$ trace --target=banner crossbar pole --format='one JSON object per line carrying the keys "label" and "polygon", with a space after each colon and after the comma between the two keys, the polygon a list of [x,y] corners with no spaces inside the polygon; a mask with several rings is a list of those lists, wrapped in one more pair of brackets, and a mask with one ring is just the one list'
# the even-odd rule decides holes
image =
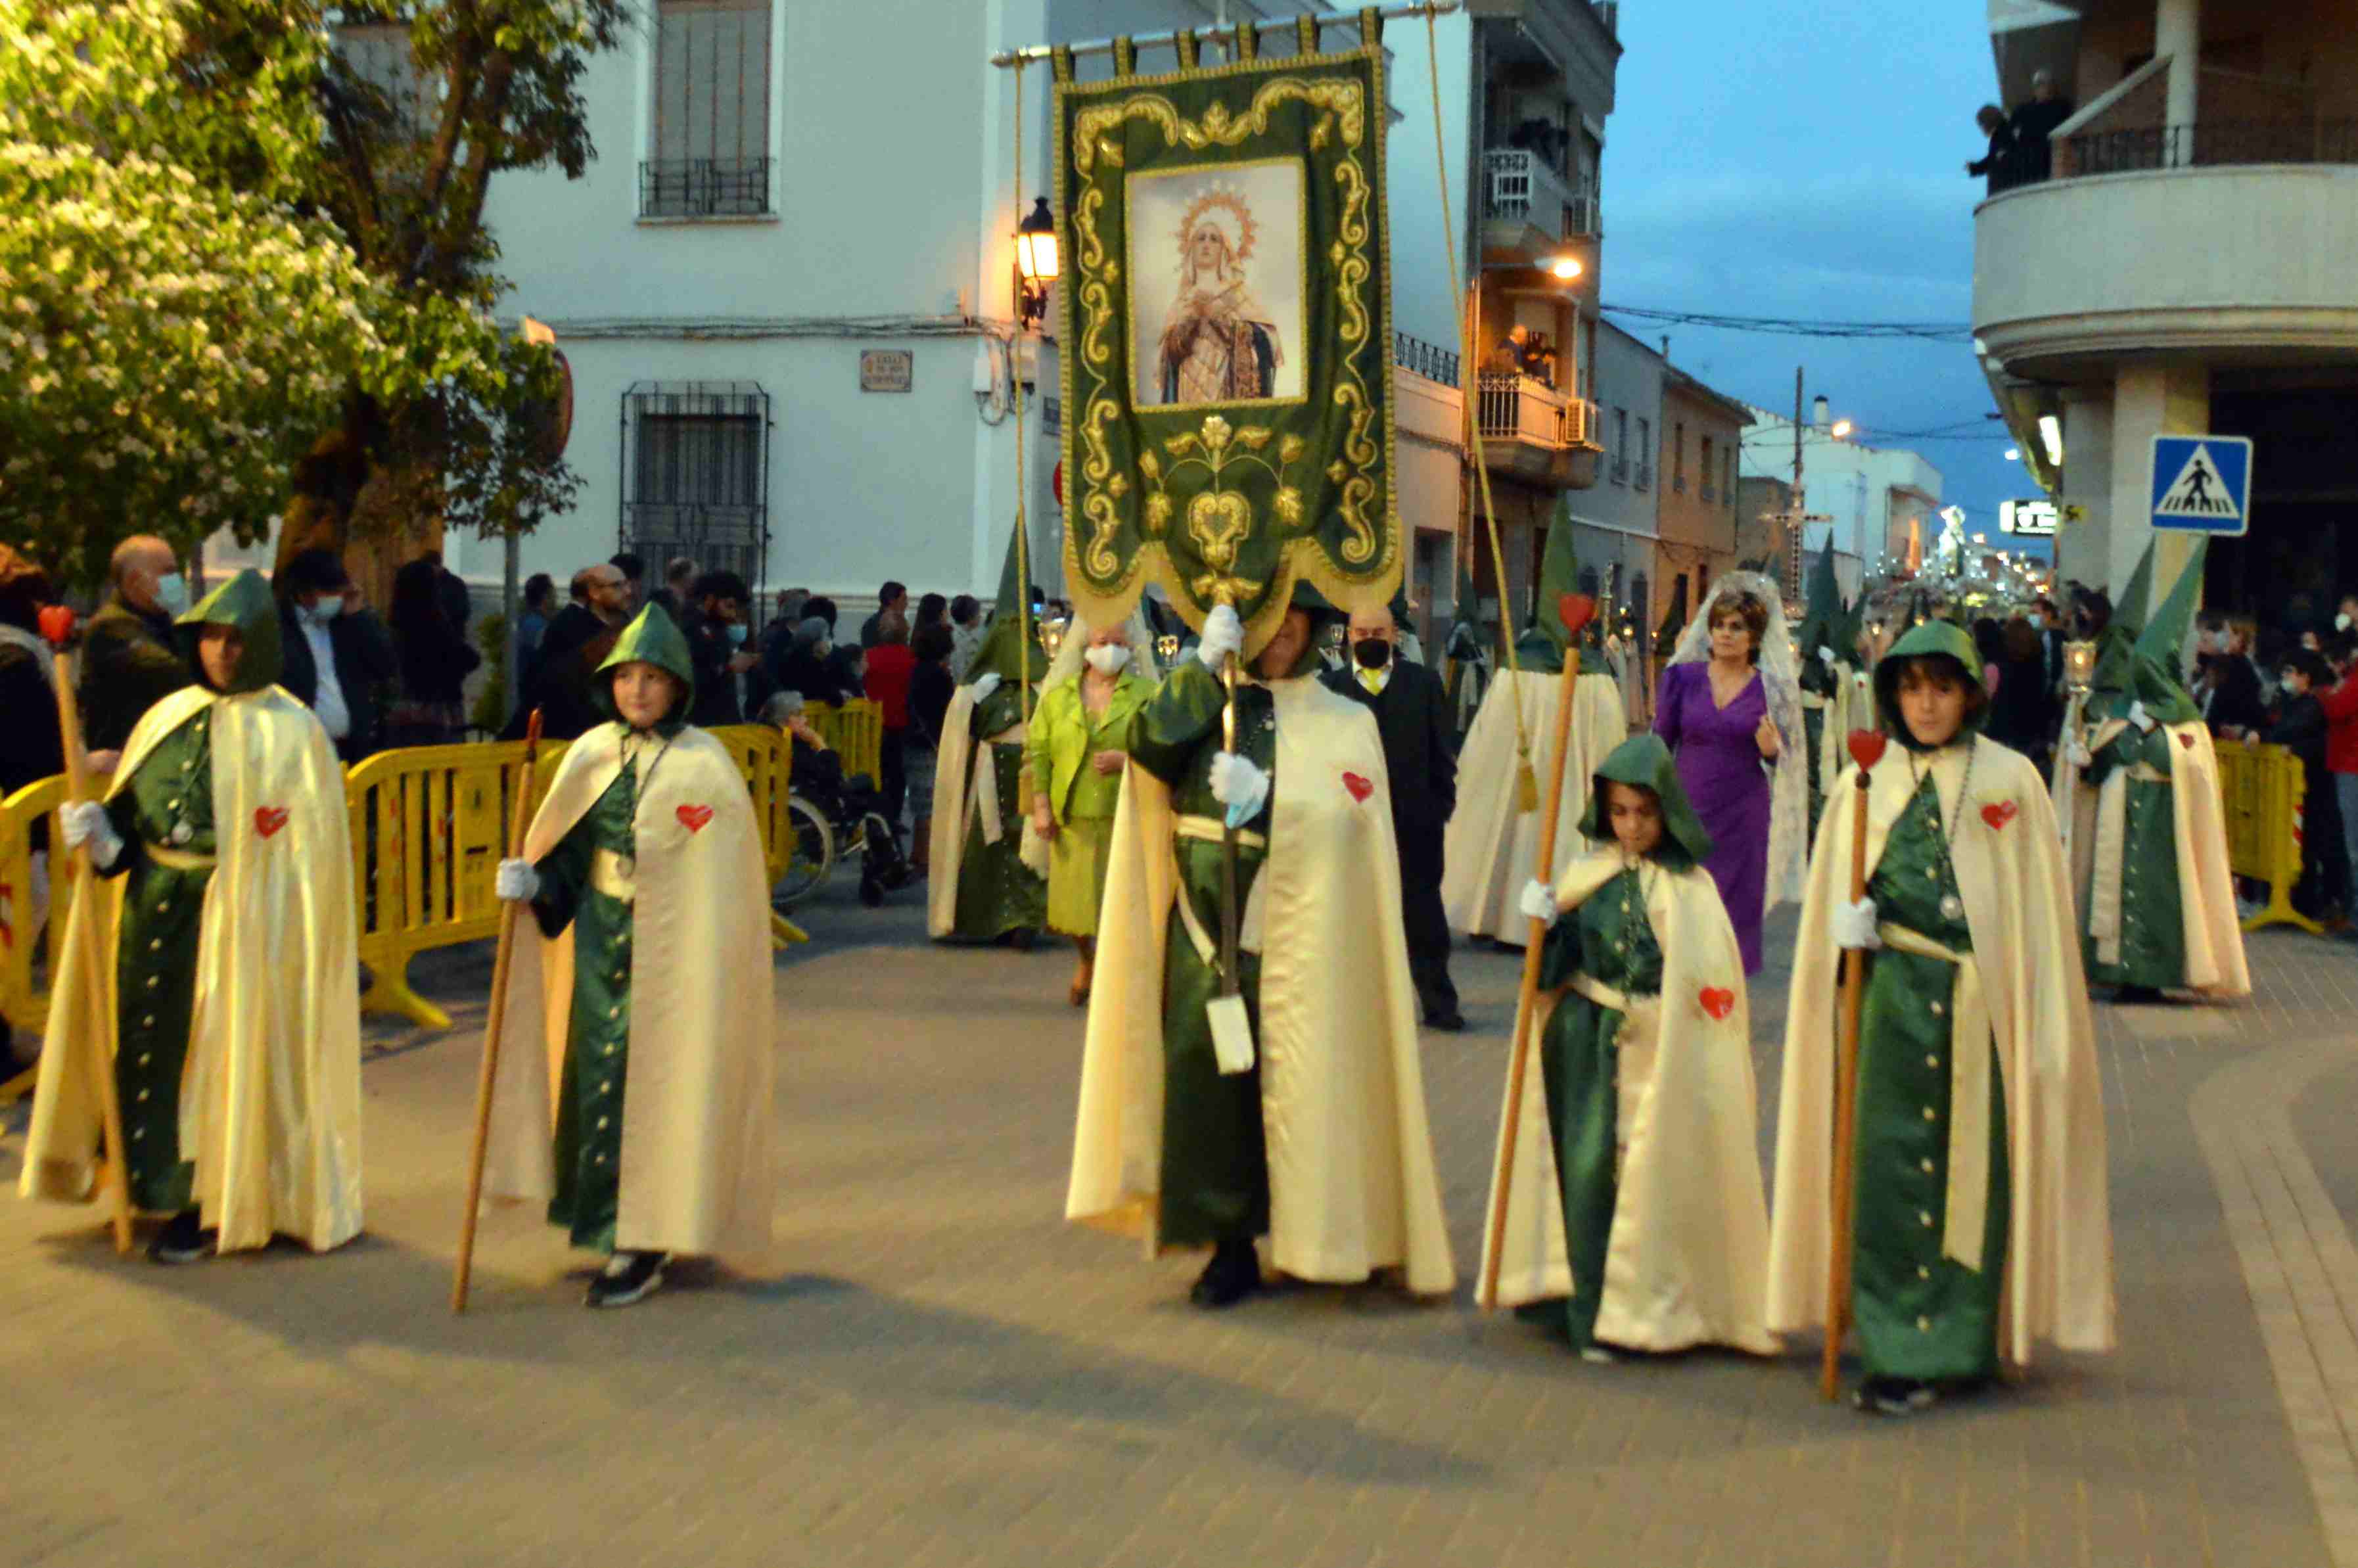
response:
{"label": "banner crossbar pole", "polygon": [[[1464,8],[1466,0],[1418,0],[1414,3],[1385,6],[1379,13],[1379,19],[1388,20],[1450,15]],[[999,68],[1011,68],[1019,62],[1049,59],[1056,46],[1036,45],[991,56],[990,63]],[[1113,50],[1115,40],[1107,38],[1070,46],[1070,53],[1076,59],[1108,54]],[[1174,29],[1135,36],[1132,40],[1141,49],[1174,44],[1180,33]],[[1218,43],[1224,30],[1196,29],[1206,42]],[[1323,20],[1347,26],[1356,26],[1357,17],[1338,15]],[[1281,30],[1284,23],[1256,24],[1256,31]]]}

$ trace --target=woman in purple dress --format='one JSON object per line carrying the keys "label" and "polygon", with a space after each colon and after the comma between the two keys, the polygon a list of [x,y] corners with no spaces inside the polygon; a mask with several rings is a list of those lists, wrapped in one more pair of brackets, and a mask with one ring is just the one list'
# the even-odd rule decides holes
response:
{"label": "woman in purple dress", "polygon": [[1800,842],[1775,831],[1780,804],[1771,778],[1794,771],[1778,766],[1795,737],[1793,683],[1761,666],[1764,651],[1790,654],[1784,643],[1774,600],[1748,574],[1724,580],[1706,601],[1661,680],[1653,728],[1672,751],[1681,782],[1711,838],[1713,851],[1706,862],[1736,933],[1747,975],[1762,965],[1761,931],[1766,910],[1791,892],[1790,859]]}

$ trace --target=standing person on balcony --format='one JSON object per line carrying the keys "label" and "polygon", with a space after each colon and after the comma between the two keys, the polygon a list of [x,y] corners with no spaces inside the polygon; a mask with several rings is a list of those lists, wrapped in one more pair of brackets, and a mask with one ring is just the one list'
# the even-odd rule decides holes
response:
{"label": "standing person on balcony", "polygon": [[[157,1263],[190,1263],[219,1250],[262,1249],[278,1233],[321,1251],[347,1242],[362,1229],[360,1037],[352,864],[343,774],[320,720],[279,686],[282,621],[265,579],[246,570],[178,620],[174,630],[195,681],[151,707],[126,741],[106,801],[71,804],[59,814],[67,848],[86,847],[103,890],[75,902],[71,922],[99,921],[95,943],[68,938],[58,976],[19,1186],[27,1197],[88,1202],[103,1113],[91,1084],[95,1072],[114,1073],[126,1141],[122,1152],[133,1209],[169,1217],[148,1248]],[[95,977],[82,968],[91,947],[114,956]]]}
{"label": "standing person on balcony", "polygon": [[114,547],[110,568],[112,593],[84,630],[79,702],[92,768],[105,773],[139,718],[156,702],[189,683],[189,665],[174,648],[173,618],[188,609],[188,589],[170,545],[157,536],[134,535]]}
{"label": "standing person on balcony", "polygon": [[1977,122],[1988,143],[1985,157],[1965,164],[1968,176],[1986,178],[1986,194],[1994,196],[2011,187],[2015,180],[2016,145],[2014,132],[2004,111],[1995,104],[1985,104],[1977,113]]}
{"label": "standing person on balcony", "polygon": [[2075,111],[2071,101],[2059,96],[2050,72],[2041,69],[2032,75],[2032,98],[2016,108],[2008,124],[2015,142],[2016,183],[2026,184],[2047,180],[2052,174],[2051,134],[2071,118]]}
{"label": "standing person on balcony", "polygon": [[[526,835],[525,856],[499,863],[498,897],[529,905],[535,929],[514,948],[486,1176],[492,1195],[546,1204],[548,1223],[566,1228],[573,1246],[611,1255],[586,1295],[590,1308],[625,1307],[657,1289],[673,1253],[760,1260],[771,1241],[773,1030],[768,892],[760,835],[745,782],[727,749],[684,719],[695,703],[694,672],[687,642],[660,605],[650,605],[625,631],[597,673],[607,721],[569,746]],[[551,1060],[562,1063],[552,1105]]]}

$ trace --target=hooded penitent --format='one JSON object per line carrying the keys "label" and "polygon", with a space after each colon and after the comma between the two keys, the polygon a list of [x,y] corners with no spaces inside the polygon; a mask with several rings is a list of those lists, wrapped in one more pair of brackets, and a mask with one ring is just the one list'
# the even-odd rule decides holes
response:
{"label": "hooded penitent", "polygon": [[679,720],[692,697],[692,668],[685,639],[659,604],[641,611],[600,668],[600,698],[611,707],[611,673],[632,661],[651,664],[677,678],[683,688],[664,719],[647,732],[604,722],[569,745],[527,833],[525,851],[541,878],[531,925],[520,925],[511,968],[485,1187],[494,1197],[542,1203],[584,1248],[759,1258],[767,1250],[773,1195],[770,1162],[773,1037],[768,892],[761,836],[741,772],[719,740]]}
{"label": "hooded penitent", "polygon": [[[1761,1354],[1775,1348],[1763,1319],[1768,1222],[1757,1152],[1756,1102],[1741,950],[1704,860],[1711,846],[1660,739],[1647,733],[1622,743],[1597,768],[1585,832],[1609,843],[1570,865],[1554,886],[1561,914],[1548,945],[1553,1006],[1536,1041],[1542,1072],[1527,1075],[1511,1173],[1494,1156],[1492,1194],[1507,1184],[1503,1227],[1484,1240],[1500,1261],[1496,1305],[1563,1299],[1572,1339],[1660,1352],[1714,1342]],[[1664,835],[1653,852],[1634,862],[1615,844],[1603,803],[1613,783],[1650,790],[1661,810]]]}
{"label": "hooded penitent", "polygon": [[2071,846],[2085,927],[2087,978],[2093,984],[2200,990],[2220,998],[2249,995],[2251,983],[2234,894],[2215,754],[2208,728],[2177,672],[2199,600],[2206,543],[2199,540],[2186,568],[2115,666],[2124,675],[2118,688],[2091,699],[2092,710],[2104,715],[2087,743],[2093,762],[2084,771],[2071,765],[2067,747],[2057,766],[2058,808],[2073,812]]}
{"label": "hooded penitent", "polygon": [[1870,1375],[1921,1379],[1988,1376],[2000,1357],[2027,1363],[2039,1339],[2073,1351],[2107,1349],[2115,1333],[2103,1106],[2087,995],[2072,949],[2072,906],[2052,810],[2027,758],[1966,730],[1937,748],[1919,743],[1892,700],[1907,666],[1923,658],[1975,684],[1974,645],[1961,629],[1939,622],[1912,629],[1877,665],[1876,684],[1887,724],[1902,742],[1887,750],[1862,793],[1853,767],[1834,781],[1812,862],[1796,943],[1779,1108],[1768,1325],[1779,1333],[1816,1329],[1825,1321],[1828,1271],[1830,1157],[1840,980],[1833,912],[1850,899],[1854,812],[1867,811],[1865,869],[1884,945],[1869,962],[1858,1069],[1854,1314]]}
{"label": "hooded penitent", "polygon": [[[1460,750],[1457,804],[1444,836],[1444,909],[1453,928],[1519,944],[1528,935],[1529,923],[1516,908],[1519,891],[1539,870],[1537,863],[1563,659],[1570,639],[1558,611],[1560,595],[1574,591],[1578,574],[1571,524],[1561,515],[1549,535],[1541,568],[1538,613],[1517,644],[1516,669],[1510,674],[1503,659]],[[1628,733],[1622,692],[1596,643],[1600,623],[1592,622],[1584,643],[1564,766],[1566,782],[1558,820],[1555,871],[1587,849],[1576,831],[1587,801],[1586,785],[1599,761]],[[1526,810],[1520,791],[1525,761],[1538,782],[1539,808]]]}
{"label": "hooded penitent", "polygon": [[[1254,1024],[1257,1061],[1247,1073],[1218,1073],[1206,1007],[1217,988],[1224,813],[1207,782],[1212,756],[1222,748],[1223,685],[1198,659],[1183,659],[1131,723],[1130,754],[1109,846],[1066,1217],[1165,1245],[1197,1245],[1267,1232],[1271,1263],[1301,1280],[1353,1283],[1396,1266],[1417,1294],[1446,1293],[1454,1277],[1428,1129],[1384,752],[1372,713],[1312,677],[1321,668],[1315,623],[1300,660],[1281,676],[1249,676],[1237,691],[1237,752],[1271,775],[1270,797],[1238,834],[1240,991]],[[1337,613],[1300,582],[1291,602],[1320,620]]]}
{"label": "hooded penitent", "polygon": [[[992,616],[968,671],[946,709],[936,765],[929,857],[927,916],[929,935],[986,941],[1046,925],[1046,881],[1022,855],[1022,828],[1029,811],[1022,784],[1028,736],[1028,685],[1043,678],[1048,662],[1037,641],[1016,533],[1011,531]],[[978,700],[976,688],[994,676],[993,689]]]}
{"label": "hooded penitent", "polygon": [[256,1248],[283,1233],[321,1250],[355,1236],[362,1226],[357,957],[344,776],[324,731],[309,711],[276,686],[279,622],[267,584],[251,570],[233,579],[180,618],[176,633],[202,681],[195,647],[208,627],[234,628],[244,650],[225,691],[194,684],[161,699],[138,721],[122,752],[106,806],[124,849],[93,897],[76,901],[72,921],[97,920],[102,970],[89,973],[79,932],[70,932],[56,983],[21,1184],[27,1195],[74,1200],[90,1196],[100,1116],[89,1053],[110,1050],[124,1110],[134,1204],[158,1212],[198,1206],[224,1250]]}
{"label": "hooded penitent", "polygon": [[1799,634],[1801,703],[1808,744],[1809,823],[1812,832],[1823,813],[1825,785],[1840,769],[1845,735],[1865,723],[1855,702],[1855,614],[1844,607],[1834,569],[1832,545],[1817,556],[1809,588],[1805,617]]}

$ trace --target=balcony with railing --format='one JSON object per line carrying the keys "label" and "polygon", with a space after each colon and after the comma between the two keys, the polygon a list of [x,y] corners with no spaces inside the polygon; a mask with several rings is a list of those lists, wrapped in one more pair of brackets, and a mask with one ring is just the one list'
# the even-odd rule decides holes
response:
{"label": "balcony with railing", "polygon": [[1599,237],[1601,227],[1596,193],[1589,181],[1565,176],[1538,153],[1525,149],[1504,149],[1485,152],[1484,216],[1498,243],[1509,243],[1508,236],[1528,230],[1536,232],[1544,249],[1569,242]]}
{"label": "balcony with railing", "polygon": [[1595,403],[1565,395],[1532,377],[1509,373],[1483,373],[1476,376],[1476,417],[1488,463],[1494,470],[1559,487],[1585,489],[1594,484],[1602,450],[1595,440],[1601,415]]}
{"label": "balcony with railing", "polygon": [[2169,124],[2169,59],[2150,62],[2086,105],[2051,138],[2052,176],[1991,195],[1977,210],[1974,330],[1985,357],[2016,380],[2080,380],[2136,356],[2260,351],[2290,363],[2347,360],[2358,323],[2348,285],[2348,257],[2358,245],[2358,120],[2330,111],[2327,87],[2203,67],[2191,123]]}
{"label": "balcony with railing", "polygon": [[1394,336],[1394,363],[1398,367],[1442,385],[1455,387],[1460,384],[1460,354],[1403,331],[1396,330]]}

